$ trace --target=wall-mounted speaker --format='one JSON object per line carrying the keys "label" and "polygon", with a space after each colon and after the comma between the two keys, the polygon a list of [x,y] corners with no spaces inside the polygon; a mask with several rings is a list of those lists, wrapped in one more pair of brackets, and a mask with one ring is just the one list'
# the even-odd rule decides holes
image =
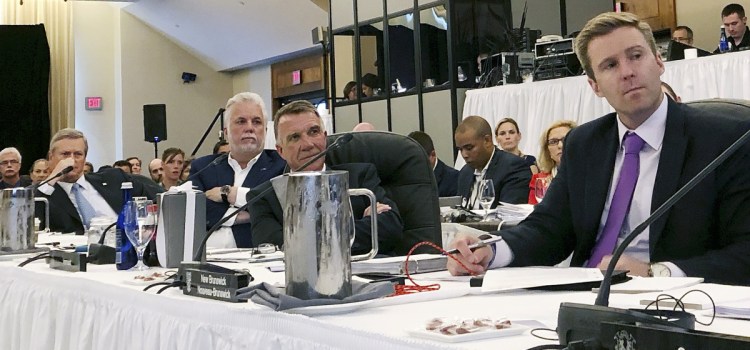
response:
{"label": "wall-mounted speaker", "polygon": [[158,142],[167,140],[166,108],[166,104],[154,104],[150,105],[143,105],[144,140],[148,142]]}

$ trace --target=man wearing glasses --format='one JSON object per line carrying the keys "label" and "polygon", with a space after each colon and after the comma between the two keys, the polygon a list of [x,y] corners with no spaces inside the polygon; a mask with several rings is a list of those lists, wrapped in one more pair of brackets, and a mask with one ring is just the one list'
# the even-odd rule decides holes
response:
{"label": "man wearing glasses", "polygon": [[0,172],[2,172],[2,181],[0,181],[0,189],[30,186],[31,182],[30,179],[25,177],[21,178],[20,174],[21,162],[21,154],[15,147],[9,147],[0,151]]}

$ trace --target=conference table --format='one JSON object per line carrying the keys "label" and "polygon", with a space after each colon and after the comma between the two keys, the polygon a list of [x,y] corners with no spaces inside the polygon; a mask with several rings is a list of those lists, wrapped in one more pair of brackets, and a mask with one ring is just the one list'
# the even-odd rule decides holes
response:
{"label": "conference table", "polygon": [[[518,123],[522,137],[519,147],[526,154],[537,156],[540,150],[539,135],[554,121],[564,119],[572,120],[580,124],[587,122],[614,111],[604,98],[596,96],[588,83],[586,75],[558,79],[492,87],[467,91],[463,111],[463,118],[474,115],[481,116],[488,120],[493,130],[500,119],[512,116]],[[665,72],[660,79],[671,86],[684,102],[715,98],[750,100],[750,50],[683,60],[665,62]],[[456,164],[457,169],[465,164],[459,154]]]}
{"label": "conference table", "polygon": [[[173,288],[158,295],[154,290],[142,291],[144,283],[134,281],[139,272],[117,271],[113,265],[88,265],[88,272],[73,273],[50,269],[43,261],[34,262],[22,268],[16,266],[24,257],[0,260],[0,349],[363,349],[523,349],[557,342],[534,337],[526,330],[519,335],[460,343],[446,343],[414,337],[409,333],[421,328],[433,317],[466,318],[509,318],[516,326],[556,328],[557,308],[561,302],[594,303],[595,294],[590,292],[510,290],[506,292],[483,294],[463,280],[439,280],[448,274],[441,272],[420,276],[419,283],[427,283],[427,279],[436,279],[442,288],[437,291],[385,298],[353,305],[307,309],[298,313],[277,312],[253,303],[229,303],[183,295],[181,291]],[[711,326],[695,326],[699,330],[746,336],[750,335],[750,322],[733,319],[717,318]],[[687,288],[704,290],[719,300],[728,296],[750,297],[750,288],[707,284]],[[257,281],[273,283],[283,282],[284,272],[272,272],[263,266],[246,264],[234,267],[249,269]],[[654,294],[612,294],[611,306],[643,308],[638,302]],[[710,319],[703,311],[695,311],[699,320],[706,322]],[[61,237],[75,244],[82,244],[79,238]],[[541,336],[554,337],[554,332],[539,332]],[[674,290],[669,293],[679,296],[686,290]],[[164,273],[167,269],[155,268],[150,271]]]}

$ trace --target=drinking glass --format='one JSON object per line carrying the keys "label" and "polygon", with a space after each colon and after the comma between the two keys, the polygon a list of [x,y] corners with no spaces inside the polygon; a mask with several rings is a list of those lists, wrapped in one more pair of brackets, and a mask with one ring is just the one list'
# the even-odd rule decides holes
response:
{"label": "drinking glass", "polygon": [[126,202],[124,226],[126,235],[135,248],[138,256],[138,263],[131,270],[141,271],[150,269],[143,262],[143,254],[149,242],[155,234],[157,227],[157,206],[150,200],[135,200]]}
{"label": "drinking glass", "polygon": [[546,194],[548,188],[551,181],[551,177],[547,176],[548,177],[540,177],[536,179],[534,186],[534,193],[537,203],[541,202]]}
{"label": "drinking glass", "polygon": [[481,207],[485,210],[485,214],[482,220],[487,222],[490,211],[491,206],[495,199],[495,195],[494,184],[492,179],[486,179],[481,181],[479,191],[479,199]]}

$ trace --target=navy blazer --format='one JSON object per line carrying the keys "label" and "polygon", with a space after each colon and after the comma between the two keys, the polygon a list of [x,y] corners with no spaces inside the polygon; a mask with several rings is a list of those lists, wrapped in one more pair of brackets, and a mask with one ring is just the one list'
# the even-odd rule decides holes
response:
{"label": "navy blazer", "polygon": [[[495,200],[490,208],[495,208],[500,201],[515,204],[526,204],[528,200],[528,188],[532,174],[527,162],[522,158],[507,152],[495,148],[494,156],[490,159],[490,164],[484,177],[486,179],[492,179],[495,187]],[[475,180],[474,169],[467,164],[460,170],[458,178],[458,194],[465,199],[471,198],[472,190]],[[473,209],[480,209],[478,205]]]}
{"label": "navy blazer", "polygon": [[[346,170],[349,174],[349,188],[366,188],[372,190],[379,202],[390,206],[391,210],[378,215],[378,239],[379,249],[378,254],[393,255],[398,244],[403,238],[403,222],[395,202],[386,196],[385,190],[381,187],[376,168],[371,163],[348,163],[335,165],[327,165],[328,169],[335,170]],[[257,245],[263,243],[272,243],[278,246],[283,246],[283,210],[274,190],[270,190],[258,201],[252,205],[249,210],[252,224],[257,231],[253,238],[253,243]],[[369,201],[362,196],[350,197],[352,213],[355,219],[355,239],[352,249],[352,254],[359,254],[367,252],[371,249],[370,216],[362,217],[364,211],[369,205]],[[263,191],[272,184],[266,183],[254,189],[248,194],[248,198],[253,197]]]}
{"label": "navy blazer", "polygon": [[[154,201],[156,195],[164,190],[151,180],[144,177],[127,174],[118,168],[111,168],[94,173],[84,175],[86,179],[108,203],[115,213],[119,213],[122,209],[123,203],[121,184],[127,182],[133,182],[132,196],[144,196]],[[57,232],[83,234],[84,228],[79,214],[64,189],[56,182],[53,193],[49,196],[37,190],[35,195],[47,198],[50,206],[50,229]]]}
{"label": "navy blazer", "polygon": [[[192,162],[190,176],[194,186],[201,191],[205,191],[226,185],[233,185],[235,174],[226,157],[216,165],[210,164],[221,155],[209,155],[197,159]],[[253,188],[270,179],[283,173],[286,163],[275,150],[263,150],[259,158],[250,171],[241,187]],[[206,204],[207,229],[220,221],[229,208],[229,205],[222,202],[215,202],[207,199]],[[252,235],[251,224],[232,225],[233,233],[237,247],[252,247]],[[196,176],[192,176],[205,167],[206,169]]]}
{"label": "navy blazer", "polygon": [[[573,252],[571,266],[582,266],[589,258],[595,242],[610,184],[619,143],[616,117],[613,113],[573,129],[566,138],[562,164],[544,199],[527,219],[516,227],[500,232],[514,253],[513,266],[552,265],[560,262]],[[675,264],[689,276],[704,277],[705,282],[750,285],[750,215],[750,145],[745,145],[694,188],[662,217],[650,226],[650,261],[655,262],[669,261]],[[717,115],[707,115],[696,109],[669,100],[665,133],[653,191],[651,210],[655,210],[750,127],[750,123]]]}
{"label": "navy blazer", "polygon": [[458,177],[459,171],[447,165],[438,158],[434,171],[434,175],[438,186],[439,197],[448,197],[457,195]]}

